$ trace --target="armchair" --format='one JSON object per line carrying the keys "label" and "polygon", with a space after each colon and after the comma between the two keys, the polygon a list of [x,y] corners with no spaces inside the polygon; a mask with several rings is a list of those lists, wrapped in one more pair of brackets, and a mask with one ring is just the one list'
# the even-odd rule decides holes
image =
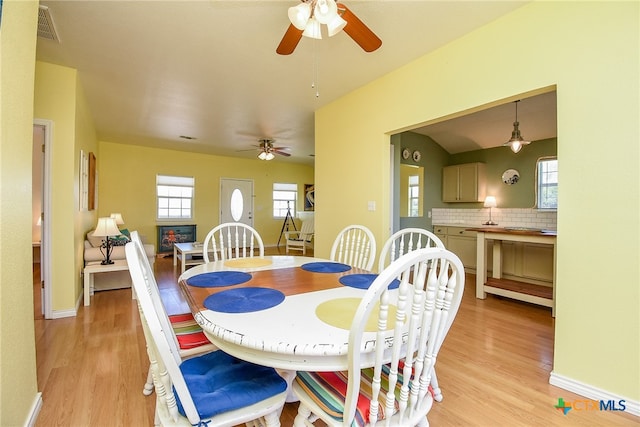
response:
{"label": "armchair", "polygon": [[302,251],[302,255],[306,255],[306,247],[313,248],[312,240],[314,236],[314,218],[303,220],[300,231],[285,231],[286,249],[286,253],[288,254],[290,250],[297,250]]}

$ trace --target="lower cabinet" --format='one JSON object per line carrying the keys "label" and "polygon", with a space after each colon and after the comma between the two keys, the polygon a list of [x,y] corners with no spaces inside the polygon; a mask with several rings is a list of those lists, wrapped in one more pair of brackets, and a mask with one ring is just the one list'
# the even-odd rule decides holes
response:
{"label": "lower cabinet", "polygon": [[465,268],[469,272],[475,272],[476,266],[476,255],[477,251],[476,244],[476,232],[472,231],[468,231],[465,227],[446,227],[436,226],[434,228],[434,232],[443,242],[446,248],[458,256],[462,262]]}

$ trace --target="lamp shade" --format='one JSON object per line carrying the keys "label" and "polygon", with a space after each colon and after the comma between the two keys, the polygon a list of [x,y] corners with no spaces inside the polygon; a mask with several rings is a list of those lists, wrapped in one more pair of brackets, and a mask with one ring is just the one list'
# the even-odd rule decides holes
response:
{"label": "lamp shade", "polygon": [[288,10],[288,16],[290,21],[296,28],[300,30],[304,30],[311,15],[311,8],[310,4],[306,3],[302,3],[294,7],[290,7]]}
{"label": "lamp shade", "polygon": [[321,24],[327,24],[333,20],[337,15],[337,3],[333,0],[317,0],[314,10],[314,18]]}
{"label": "lamp shade", "polygon": [[122,215],[119,213],[111,213],[110,217],[114,219],[115,219],[117,225],[121,225],[125,223],[124,222]]}
{"label": "lamp shade", "polygon": [[495,197],[493,196],[487,196],[485,199],[484,203],[484,207],[494,208],[497,207],[497,202]]}
{"label": "lamp shade", "polygon": [[109,217],[103,217],[98,219],[98,222],[93,235],[98,237],[103,236],[103,237],[112,236],[116,236],[121,234],[116,224],[116,219]]}
{"label": "lamp shade", "polygon": [[321,25],[317,20],[312,17],[308,21],[306,26],[303,32],[303,36],[316,39],[322,39],[321,30]]}
{"label": "lamp shade", "polygon": [[329,37],[331,37],[338,33],[346,26],[347,22],[341,17],[337,14],[336,14],[335,18],[331,20],[331,21],[327,23],[327,28]]}

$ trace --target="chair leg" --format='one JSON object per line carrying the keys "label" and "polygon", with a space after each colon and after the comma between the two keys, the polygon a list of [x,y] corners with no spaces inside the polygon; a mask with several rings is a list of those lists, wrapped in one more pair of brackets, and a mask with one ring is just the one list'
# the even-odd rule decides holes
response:
{"label": "chair leg", "polygon": [[265,421],[266,427],[279,427],[281,426],[279,418],[279,414],[277,410],[266,415],[265,415],[264,419]]}
{"label": "chair leg", "polygon": [[432,372],[431,382],[431,386],[433,391],[433,396],[435,401],[440,402],[444,399],[443,398],[442,392],[439,386],[437,378],[435,369],[433,369]]}
{"label": "chair leg", "polygon": [[307,421],[312,417],[312,413],[308,407],[307,407],[301,402],[298,408],[298,412],[294,420],[294,427],[305,427],[309,425]]}
{"label": "chair leg", "polygon": [[150,366],[148,373],[147,379],[143,389],[143,393],[146,397],[152,394],[154,389],[152,372]]}

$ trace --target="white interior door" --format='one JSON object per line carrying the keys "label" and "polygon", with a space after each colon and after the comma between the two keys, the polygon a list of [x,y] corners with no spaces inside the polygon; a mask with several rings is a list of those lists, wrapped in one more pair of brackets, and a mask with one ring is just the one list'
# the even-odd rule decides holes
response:
{"label": "white interior door", "polygon": [[221,178],[220,204],[221,208],[220,223],[233,222],[238,222],[246,224],[253,227],[253,180]]}

